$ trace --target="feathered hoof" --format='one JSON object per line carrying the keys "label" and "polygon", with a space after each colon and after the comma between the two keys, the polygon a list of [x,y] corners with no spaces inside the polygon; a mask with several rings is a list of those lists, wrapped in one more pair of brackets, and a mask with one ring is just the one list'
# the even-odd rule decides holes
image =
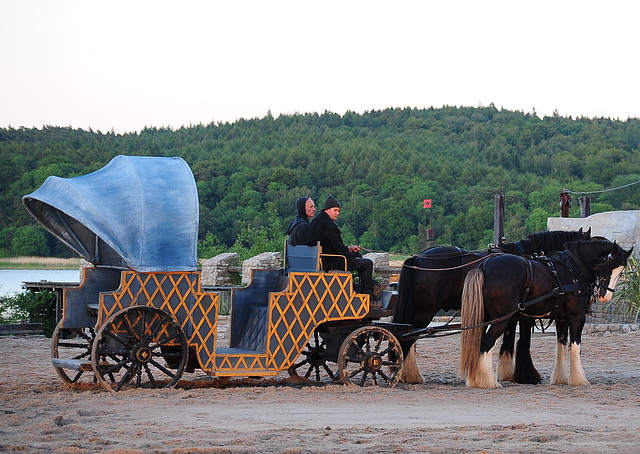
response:
{"label": "feathered hoof", "polygon": [[481,389],[497,389],[502,388],[502,385],[497,381],[474,380],[467,380],[467,386],[469,387]]}

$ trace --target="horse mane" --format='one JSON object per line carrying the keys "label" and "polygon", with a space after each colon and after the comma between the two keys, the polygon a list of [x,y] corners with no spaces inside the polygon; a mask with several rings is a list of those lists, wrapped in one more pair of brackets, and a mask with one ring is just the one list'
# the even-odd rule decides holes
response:
{"label": "horse mane", "polygon": [[563,250],[565,247],[565,242],[582,240],[583,236],[582,229],[578,231],[547,231],[534,233],[529,235],[528,238],[530,241],[530,250],[526,252],[550,252],[556,250]]}
{"label": "horse mane", "polygon": [[500,248],[507,251],[521,255],[529,255],[538,252],[543,252],[547,253],[552,251],[563,250],[565,243],[569,241],[588,240],[590,236],[590,230],[585,234],[581,229],[577,231],[545,231],[533,233],[526,238],[514,243],[504,243],[500,244]]}

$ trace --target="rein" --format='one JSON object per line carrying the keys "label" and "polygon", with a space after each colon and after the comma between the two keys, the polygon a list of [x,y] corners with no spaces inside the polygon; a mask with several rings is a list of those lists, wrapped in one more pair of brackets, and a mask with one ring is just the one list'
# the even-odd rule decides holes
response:
{"label": "rein", "polygon": [[[477,263],[485,260],[492,256],[498,254],[492,253],[491,254],[477,259],[473,261],[467,262],[460,265],[455,266],[446,268],[426,268],[422,267],[403,264],[403,267],[409,268],[422,271],[447,271],[459,269],[464,268]],[[451,255],[452,258],[456,256]],[[418,254],[416,257],[420,257]]]}

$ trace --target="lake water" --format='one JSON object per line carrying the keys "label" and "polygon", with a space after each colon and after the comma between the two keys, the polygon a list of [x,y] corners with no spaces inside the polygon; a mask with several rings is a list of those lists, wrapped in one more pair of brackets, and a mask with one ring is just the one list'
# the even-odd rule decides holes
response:
{"label": "lake water", "polygon": [[35,282],[43,280],[54,282],[80,282],[80,273],[79,269],[65,270],[26,270],[0,269],[0,296],[11,296],[24,290],[21,286],[23,282]]}

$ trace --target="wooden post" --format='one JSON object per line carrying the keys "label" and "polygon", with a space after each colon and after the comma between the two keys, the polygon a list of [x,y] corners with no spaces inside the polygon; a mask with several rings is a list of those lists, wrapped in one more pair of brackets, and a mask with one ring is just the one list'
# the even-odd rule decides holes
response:
{"label": "wooden post", "polygon": [[568,218],[569,216],[569,209],[571,205],[571,198],[569,195],[567,188],[565,187],[561,193],[560,196],[561,200],[560,204],[561,208],[561,217]]}
{"label": "wooden post", "polygon": [[502,241],[503,236],[504,238],[504,216],[505,202],[504,195],[494,195],[494,244],[499,245]]}
{"label": "wooden post", "polygon": [[579,199],[580,203],[581,213],[581,217],[584,218],[590,216],[590,197],[588,196],[584,196]]}

